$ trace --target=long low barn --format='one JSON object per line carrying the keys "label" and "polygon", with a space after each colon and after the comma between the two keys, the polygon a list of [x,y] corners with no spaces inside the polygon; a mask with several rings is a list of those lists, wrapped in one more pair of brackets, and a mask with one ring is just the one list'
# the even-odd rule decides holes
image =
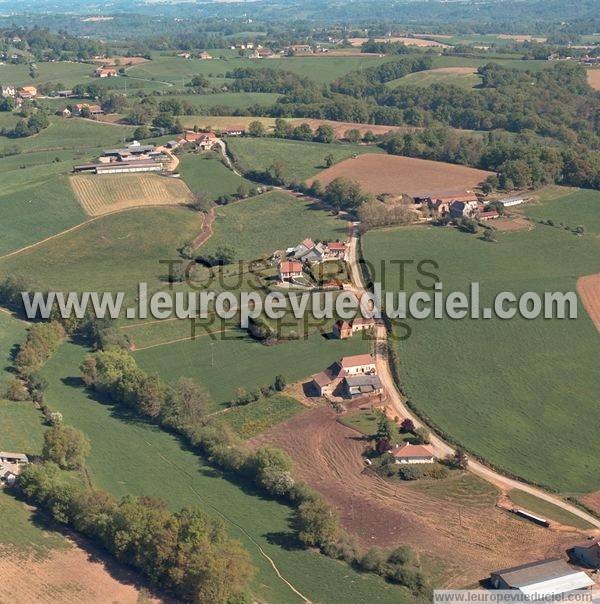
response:
{"label": "long low barn", "polygon": [[517,590],[527,599],[536,599],[568,593],[576,590],[587,589],[594,585],[594,581],[583,571],[571,568],[567,563],[559,559],[548,559],[515,567],[492,572],[490,581],[492,586],[497,589],[506,589]]}
{"label": "long low barn", "polygon": [[91,163],[74,166],[73,172],[89,172],[97,174],[110,174],[123,173],[146,172],[157,172],[163,170],[163,163],[151,160],[149,161],[121,162],[114,162],[106,164],[100,163]]}

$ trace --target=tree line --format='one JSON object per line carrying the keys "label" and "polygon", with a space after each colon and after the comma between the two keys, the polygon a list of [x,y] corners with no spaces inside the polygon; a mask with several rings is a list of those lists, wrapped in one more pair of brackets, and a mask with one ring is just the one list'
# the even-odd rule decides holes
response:
{"label": "tree line", "polygon": [[152,584],[186,602],[223,604],[234,602],[240,604],[251,601],[247,591],[248,584],[255,571],[250,562],[248,553],[238,542],[230,538],[222,521],[213,519],[199,508],[184,508],[177,512],[171,512],[163,501],[147,497],[126,496],[118,500],[106,491],[86,488],[64,478],[57,465],[51,461],[40,465],[28,465],[19,478],[19,488],[28,501],[47,511],[54,521],[70,527],[94,541],[123,563],[135,569]]}

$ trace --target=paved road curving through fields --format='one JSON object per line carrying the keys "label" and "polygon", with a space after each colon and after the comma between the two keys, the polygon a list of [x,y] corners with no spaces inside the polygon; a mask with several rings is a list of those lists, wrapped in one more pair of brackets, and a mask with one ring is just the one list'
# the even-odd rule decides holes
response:
{"label": "paved road curving through fields", "polygon": [[[559,497],[527,483],[506,476],[476,460],[470,460],[468,468],[472,473],[493,484],[505,493],[510,490],[515,488],[526,492],[540,499],[548,502],[586,521],[600,530],[600,520],[583,510],[565,501]],[[388,396],[388,400],[394,408],[399,417],[411,419],[417,427],[425,425],[407,406],[394,381],[387,356],[387,331],[384,325],[378,325],[376,329],[376,338],[375,351],[377,371]],[[359,263],[358,252],[358,229],[354,226],[350,241],[348,259],[351,277],[355,292],[359,298],[366,290]],[[431,442],[436,456],[441,457],[454,454],[455,449],[436,434],[431,433]]]}

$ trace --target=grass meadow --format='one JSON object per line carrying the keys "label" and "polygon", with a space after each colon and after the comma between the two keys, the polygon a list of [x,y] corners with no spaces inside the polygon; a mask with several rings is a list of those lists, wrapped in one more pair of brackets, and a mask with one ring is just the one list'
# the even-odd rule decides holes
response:
{"label": "grass meadow", "polygon": [[316,332],[306,338],[270,346],[266,346],[247,336],[244,332],[236,330],[216,335],[216,338],[204,337],[136,351],[134,355],[139,365],[149,372],[159,373],[167,382],[182,377],[195,378],[206,387],[212,397],[215,411],[221,408],[234,398],[236,389],[242,387],[248,391],[261,386],[272,384],[277,374],[282,374],[288,383],[302,380],[324,369],[340,357],[369,351],[369,342],[357,337],[342,341],[327,339]]}
{"label": "grass meadow", "polygon": [[[592,323],[579,302],[577,320],[468,320],[408,320],[412,335],[396,344],[401,385],[416,408],[465,446],[501,468],[567,493],[587,492],[600,487],[597,465],[600,449],[595,433],[600,417],[597,399],[600,383],[597,361],[600,356],[600,341]],[[374,263],[377,281],[382,278],[381,262],[397,259],[436,260],[445,292],[468,291],[469,282],[480,282],[482,306],[497,292],[552,291],[574,291],[577,277],[600,270],[600,246],[596,234],[579,237],[560,228],[538,225],[532,230],[497,234],[498,243],[492,244],[450,228],[405,228],[368,232],[363,247],[368,260]],[[559,200],[531,207],[528,212],[549,212],[553,215],[570,211],[570,223],[585,224],[600,208],[600,192],[575,192]],[[399,269],[388,264],[383,286],[389,291],[400,290]],[[418,274],[409,266],[404,290],[415,291]],[[397,335],[405,335],[405,329],[398,326]],[[421,277],[426,285],[432,280]]]}
{"label": "grass meadow", "polygon": [[295,246],[307,236],[316,240],[330,240],[345,239],[347,232],[346,222],[335,217],[312,202],[298,198],[286,192],[280,191],[273,191],[262,195],[217,208],[217,215],[213,226],[215,233],[199,251],[203,253],[210,253],[220,246],[227,245],[235,250],[235,258],[241,260],[252,260],[260,257],[264,254],[270,255],[276,250]]}
{"label": "grass meadow", "polygon": [[233,482],[210,466],[172,435],[125,415],[110,403],[101,403],[91,399],[81,386],[78,367],[85,352],[81,348],[67,343],[56,353],[43,370],[50,383],[47,395],[48,404],[63,413],[66,422],[84,431],[89,437],[92,445],[88,465],[94,485],[120,496],[128,494],[146,495],[164,499],[173,510],[188,505],[198,505],[213,516],[223,519],[232,536],[240,540],[249,552],[258,572],[251,586],[255,597],[262,601],[290,603],[301,601],[277,576],[272,566],[260,553],[258,547],[271,557],[282,575],[309,599],[321,602],[375,602],[388,603],[409,602],[410,598],[402,590],[386,584],[377,577],[359,574],[346,565],[313,552],[297,548],[291,539],[291,510],[286,505],[256,495],[252,485]]}
{"label": "grass meadow", "polygon": [[31,78],[29,74],[30,68],[28,64],[15,64],[5,63],[0,65],[0,81],[5,82],[9,82],[16,86],[37,85],[50,83],[61,84],[61,88],[70,88],[81,82],[87,78],[91,78],[94,68],[92,65],[81,63],[65,61],[55,62],[36,62],[37,70],[37,74],[35,78]]}
{"label": "grass meadow", "polygon": [[179,171],[182,177],[192,192],[203,192],[212,200],[224,195],[230,195],[235,194],[239,186],[245,181],[250,188],[255,185],[245,179],[238,176],[223,164],[218,154],[211,152],[205,153],[186,153],[180,157]]}
{"label": "grass meadow", "polygon": [[477,74],[469,73],[461,73],[441,72],[433,70],[416,72],[395,80],[388,82],[387,85],[392,88],[403,86],[430,86],[436,84],[450,84],[467,89],[472,89],[481,83],[481,78]]}
{"label": "grass meadow", "polygon": [[332,155],[335,164],[358,154],[383,152],[380,148],[376,147],[338,143],[327,144],[280,139],[268,137],[262,138],[253,138],[242,137],[228,139],[228,148],[242,171],[259,170],[265,170],[276,161],[280,162],[284,168],[284,179],[302,181],[307,179],[326,168],[325,161],[325,156]]}
{"label": "grass meadow", "polygon": [[219,58],[222,54],[218,51],[211,52],[215,58],[211,60],[185,59],[175,56],[155,55],[151,62],[126,69],[128,76],[143,78],[157,82],[167,82],[182,88],[194,75],[201,74],[217,83],[223,80],[226,73],[238,68],[270,68],[292,72],[320,83],[330,82],[349,72],[379,64],[391,60],[390,57],[381,57],[370,55],[340,56],[303,56],[278,58],[265,60],[236,57]]}
{"label": "grass meadow", "polygon": [[235,407],[220,416],[215,416],[214,421],[224,421],[243,439],[251,438],[273,426],[292,417],[305,408],[296,400],[288,396],[278,394],[269,397],[260,399],[243,406]]}
{"label": "grass meadow", "polygon": [[178,259],[177,248],[197,235],[201,229],[202,219],[200,215],[184,208],[157,208],[136,209],[106,216],[85,224],[75,230],[14,256],[0,261],[0,275],[15,273],[27,276],[34,284],[55,290],[74,291],[123,291],[130,295],[135,295],[139,281],[147,281],[149,289],[158,287],[167,270],[159,261]]}

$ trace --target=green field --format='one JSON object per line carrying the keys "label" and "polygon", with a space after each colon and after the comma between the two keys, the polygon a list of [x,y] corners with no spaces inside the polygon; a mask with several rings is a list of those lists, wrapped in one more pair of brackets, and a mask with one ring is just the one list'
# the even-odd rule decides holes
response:
{"label": "green field", "polygon": [[271,565],[259,552],[258,545],[273,559],[282,575],[311,600],[317,602],[377,602],[394,604],[412,601],[404,592],[371,575],[361,575],[345,564],[327,558],[313,552],[299,549],[289,542],[291,511],[287,506],[255,495],[251,485],[239,485],[228,480],[168,433],[122,414],[118,408],[92,400],[79,385],[78,370],[84,351],[71,344],[65,344],[42,370],[51,383],[46,397],[49,405],[63,413],[66,422],[84,431],[91,440],[92,450],[88,465],[95,485],[108,490],[119,496],[130,494],[146,495],[163,499],[174,509],[187,505],[198,505],[214,516],[222,518],[233,536],[239,539],[251,554],[252,561],[259,571],[252,585],[254,596],[261,601],[283,603],[300,601],[276,575]]}
{"label": "green field", "polygon": [[450,84],[467,89],[472,89],[482,82],[480,76],[473,74],[463,74],[443,72],[439,72],[428,70],[426,71],[416,72],[395,80],[388,82],[387,86],[394,88],[402,86],[428,86],[436,84]]}
{"label": "green field", "polygon": [[526,492],[518,489],[511,489],[508,494],[512,502],[516,505],[542,517],[563,524],[585,530],[593,529],[594,527],[582,519],[559,507]]}
{"label": "green field", "polygon": [[205,110],[217,106],[225,106],[235,110],[246,109],[251,106],[256,105],[269,106],[275,103],[281,95],[273,93],[233,92],[227,93],[203,94],[162,95],[156,99],[160,101],[170,98],[181,101],[185,101],[197,108],[196,113],[200,114],[205,113]]}
{"label": "green field", "polygon": [[284,166],[284,179],[303,181],[325,169],[325,157],[331,153],[335,164],[354,155],[372,152],[383,152],[379,147],[374,147],[339,143],[327,144],[278,139],[269,137],[259,138],[240,137],[228,139],[227,146],[242,171],[263,170],[269,168],[276,160]]}
{"label": "green field", "polygon": [[357,337],[346,340],[329,340],[318,334],[313,334],[304,339],[270,346],[266,346],[252,339],[239,331],[231,331],[212,339],[205,337],[137,351],[133,354],[140,366],[149,372],[156,372],[169,382],[181,376],[195,378],[207,388],[215,404],[213,410],[218,409],[234,398],[236,389],[242,387],[248,390],[273,383],[276,375],[282,374],[288,383],[302,380],[322,370],[341,357],[369,351],[369,343]]}
{"label": "green field", "polygon": [[110,125],[78,118],[62,118],[58,116],[49,116],[50,126],[36,135],[19,139],[10,139],[6,137],[0,137],[0,146],[15,146],[24,152],[31,151],[71,149],[76,151],[103,147],[108,148],[124,143],[133,131],[133,127],[120,125]]}
{"label": "green field", "polygon": [[260,399],[243,406],[234,407],[227,411],[214,417],[214,421],[228,423],[240,437],[246,439],[251,438],[273,426],[290,418],[305,408],[300,403],[291,397],[278,394],[270,397]]}
{"label": "green field", "polygon": [[201,217],[187,209],[178,208],[137,209],[106,216],[84,225],[80,228],[15,256],[0,261],[0,276],[12,273],[16,273],[26,276],[36,284],[56,290],[71,291],[123,291],[133,295],[140,281],[147,281],[149,289],[159,286],[166,269],[159,261],[178,259],[177,248],[199,233],[201,226]]}
{"label": "green field", "polygon": [[269,68],[289,71],[308,78],[319,83],[327,83],[349,72],[390,61],[390,57],[381,57],[369,55],[343,56],[311,56],[287,57],[276,59],[260,60],[236,57],[218,58],[222,54],[218,51],[210,51],[214,58],[209,60],[192,59],[188,60],[174,56],[155,56],[152,62],[133,67],[127,68],[127,75],[147,79],[151,81],[171,83],[181,89],[194,75],[201,74],[218,83],[223,81],[225,74],[237,68]]}
{"label": "green field", "polygon": [[16,86],[34,85],[47,84],[45,83],[61,84],[61,88],[69,88],[91,77],[94,70],[93,65],[66,61],[58,62],[36,62],[38,73],[35,78],[31,78],[29,74],[30,69],[28,64],[14,64],[6,63],[0,65],[0,81],[5,82],[9,82]]}
{"label": "green field", "polygon": [[3,528],[0,537],[0,543],[2,547],[8,546],[16,549],[18,553],[28,556],[32,556],[37,560],[43,560],[51,550],[68,548],[72,546],[60,532],[46,531],[41,528],[39,518],[24,504],[0,488],[0,515],[3,521]]}
{"label": "green field", "polygon": [[39,166],[13,172],[0,174],[0,182],[10,182],[0,197],[0,209],[3,218],[0,224],[0,256],[53,235],[84,221],[87,217],[75,198],[66,176],[49,173],[43,168]]}
{"label": "green field", "polygon": [[0,436],[0,450],[20,452],[29,455],[40,455],[42,447],[42,436],[45,428],[41,411],[35,408],[34,404],[29,401],[10,402],[0,400],[0,424],[2,428]]}
{"label": "green field", "polygon": [[[579,303],[578,320],[460,320],[409,320],[413,335],[397,344],[400,383],[415,406],[455,439],[497,466],[564,492],[586,492],[600,487],[597,465],[600,449],[595,433],[600,417],[597,399],[600,383],[597,361],[600,356],[600,340],[589,318]],[[562,229],[539,225],[534,230],[497,234],[498,244],[486,244],[477,238],[449,228],[409,228],[369,232],[365,238],[365,253],[381,277],[380,262],[396,259],[433,259],[439,263],[439,273],[445,292],[468,291],[469,282],[480,282],[483,307],[496,292],[553,291],[574,291],[577,277],[600,270],[600,245],[596,234],[578,237]],[[553,213],[570,210],[571,222],[581,224],[600,209],[600,192],[577,192],[577,204],[569,197],[548,204]],[[384,285],[390,292],[399,290],[399,269],[389,266]],[[415,280],[420,276],[409,268],[405,288],[409,293],[416,290]]]}
{"label": "green field", "polygon": [[242,182],[246,182],[249,188],[254,186],[252,183],[238,176],[223,164],[218,154],[210,152],[200,154],[188,153],[180,157],[179,170],[184,181],[193,192],[203,192],[212,200],[224,195],[232,195],[236,193],[238,188]]}
{"label": "green field", "polygon": [[214,224],[215,233],[199,251],[209,253],[218,247],[226,245],[235,249],[235,259],[250,260],[259,258],[264,254],[270,255],[276,250],[295,246],[307,236],[317,240],[330,240],[345,239],[347,230],[346,223],[318,207],[311,202],[297,198],[286,192],[273,191],[262,195],[217,208],[217,217]]}
{"label": "green field", "polygon": [[600,235],[600,195],[596,192],[581,190],[572,192],[568,189],[551,188],[541,193],[541,203],[522,205],[522,211],[528,216],[536,220],[551,220],[557,225],[563,224],[572,227],[583,226],[586,232]]}

